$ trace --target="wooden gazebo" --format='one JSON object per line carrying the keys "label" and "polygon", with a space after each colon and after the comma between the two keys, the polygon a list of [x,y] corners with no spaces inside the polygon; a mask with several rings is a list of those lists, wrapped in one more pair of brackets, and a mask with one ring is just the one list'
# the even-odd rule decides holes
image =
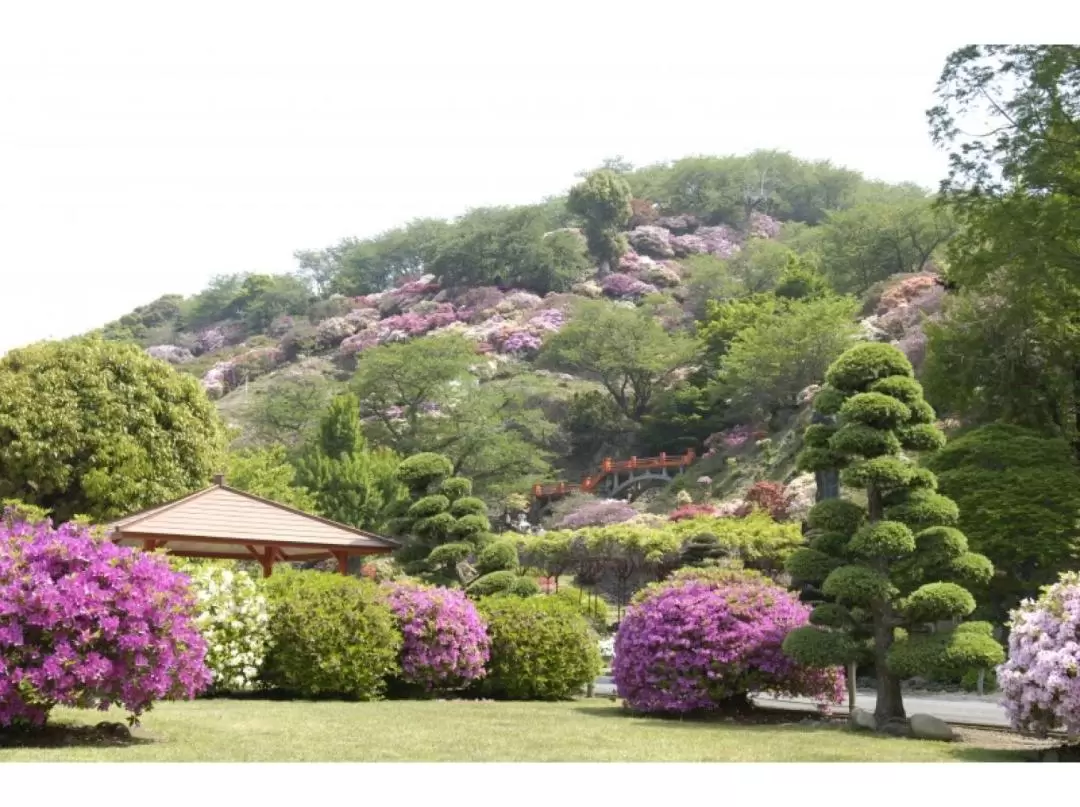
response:
{"label": "wooden gazebo", "polygon": [[211,487],[174,501],[126,517],[105,526],[109,539],[121,545],[140,547],[148,551],[163,549],[179,557],[254,560],[262,565],[264,576],[270,576],[275,562],[307,562],[335,559],[342,574],[347,573],[348,558],[357,556],[390,554],[398,545],[389,538],[337,523],[227,486],[219,475]]}

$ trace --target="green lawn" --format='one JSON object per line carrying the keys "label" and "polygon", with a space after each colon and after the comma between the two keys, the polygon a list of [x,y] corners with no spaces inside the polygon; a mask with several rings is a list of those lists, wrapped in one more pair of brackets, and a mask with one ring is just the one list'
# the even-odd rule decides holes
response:
{"label": "green lawn", "polygon": [[[868,736],[837,728],[796,725],[744,725],[630,717],[610,701],[590,700],[562,703],[425,702],[317,703],[259,700],[202,700],[194,702],[161,704],[145,717],[131,744],[54,747],[0,747],[0,761],[230,761],[234,762],[337,761],[904,761],[921,762],[972,760],[1007,761],[1021,758],[1016,752],[986,750],[966,744],[947,744]],[[57,710],[53,723],[92,724],[102,721],[102,714]],[[123,719],[117,712],[104,717],[116,721]]]}

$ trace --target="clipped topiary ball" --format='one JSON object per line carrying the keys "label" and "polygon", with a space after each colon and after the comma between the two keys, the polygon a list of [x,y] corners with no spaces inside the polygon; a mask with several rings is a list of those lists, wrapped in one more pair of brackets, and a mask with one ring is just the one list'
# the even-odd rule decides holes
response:
{"label": "clipped topiary ball", "polygon": [[858,461],[844,470],[841,476],[842,482],[850,487],[864,487],[872,483],[883,491],[907,486],[913,477],[915,469],[910,463],[893,456],[881,456],[873,459]]}
{"label": "clipped topiary ball", "polygon": [[857,423],[849,423],[840,427],[830,440],[830,448],[835,451],[870,458],[898,453],[902,447],[896,435],[890,431],[884,431]]}
{"label": "clipped topiary ball", "polygon": [[593,682],[602,669],[596,636],[583,616],[559,598],[543,596],[521,597],[497,596],[482,599],[477,606],[487,622],[491,645],[491,656],[487,675],[479,685],[479,692],[489,697],[516,700],[555,700],[572,698]]}
{"label": "clipped topiary ball", "polygon": [[954,501],[942,495],[926,490],[915,490],[910,493],[905,502],[888,508],[887,517],[891,520],[901,521],[913,527],[946,526],[955,526],[959,519],[959,509]]}
{"label": "clipped topiary ball", "polygon": [[411,505],[407,511],[409,516],[413,518],[426,518],[447,511],[450,505],[449,499],[445,496],[436,494],[424,497],[418,500]]}
{"label": "clipped topiary ball", "polygon": [[516,547],[508,541],[499,541],[484,548],[477,557],[476,568],[481,575],[499,571],[516,571],[519,565],[518,553]]}
{"label": "clipped topiary ball", "polygon": [[473,598],[481,598],[509,592],[518,576],[515,571],[501,570],[485,574],[470,583],[466,590],[469,596]]}
{"label": "clipped topiary ball", "polygon": [[848,549],[852,554],[865,558],[897,558],[909,555],[915,551],[916,545],[915,537],[910,528],[903,523],[890,521],[881,521],[865,526],[858,531],[849,544]]}
{"label": "clipped topiary ball", "polygon": [[912,621],[918,623],[930,623],[969,616],[975,610],[975,601],[970,592],[955,583],[945,582],[935,582],[922,585],[907,597],[903,606],[904,613]]}
{"label": "clipped topiary ball", "polygon": [[945,562],[960,556],[968,551],[968,542],[966,537],[960,530],[950,527],[938,527],[925,528],[915,536],[917,549],[922,554],[939,562]]}
{"label": "clipped topiary ball", "polygon": [[966,552],[949,562],[948,567],[951,574],[960,582],[968,586],[986,586],[994,576],[994,567],[992,561],[984,555],[971,552]]}
{"label": "clipped topiary ball", "polygon": [[824,594],[841,602],[856,605],[868,605],[874,601],[887,599],[895,593],[895,588],[888,577],[863,566],[847,565],[834,570],[826,579],[822,585],[822,590]]}
{"label": "clipped topiary ball", "polygon": [[933,424],[936,419],[936,414],[932,406],[925,401],[922,400],[909,403],[910,414],[908,424]]}
{"label": "clipped topiary ball", "polygon": [[847,546],[850,541],[851,535],[838,532],[825,532],[813,536],[810,541],[810,548],[835,557],[842,557],[846,554]]}
{"label": "clipped topiary ball", "polygon": [[806,429],[804,433],[804,444],[809,447],[818,448],[828,448],[829,440],[836,430],[836,427],[823,424],[811,424]]}
{"label": "clipped topiary ball", "polygon": [[1005,655],[1001,645],[992,637],[992,625],[984,622],[970,622],[962,624],[950,631],[914,634],[902,637],[890,648],[887,659],[890,671],[902,678],[930,675],[941,678],[958,678],[972,670],[987,669],[1001,663]]}
{"label": "clipped topiary ball", "polygon": [[473,515],[487,517],[488,511],[486,503],[481,499],[469,496],[465,496],[455,500],[450,509],[451,514],[458,518],[468,515]]}
{"label": "clipped topiary ball", "polygon": [[466,515],[457,519],[450,528],[450,533],[459,539],[468,541],[474,536],[490,531],[490,523],[486,516],[478,515]]}
{"label": "clipped topiary ball", "polygon": [[840,411],[840,415],[846,422],[857,423],[877,429],[893,429],[904,423],[910,416],[910,409],[898,399],[879,392],[867,392],[853,395],[845,401]]}
{"label": "clipped topiary ball", "polygon": [[815,606],[809,617],[810,624],[819,626],[832,627],[842,627],[851,623],[851,615],[847,608],[836,603],[821,603]]}
{"label": "clipped topiary ball", "polygon": [[[465,497],[469,497],[472,492],[473,485],[471,480],[463,477],[452,477],[442,481],[438,490],[452,500],[457,500]],[[486,504],[481,512],[486,515]]]}
{"label": "clipped topiary ball", "polygon": [[926,452],[939,450],[946,444],[946,438],[943,432],[933,424],[923,423],[907,426],[899,429],[897,433],[903,448],[912,451]]}
{"label": "clipped topiary ball", "polygon": [[433,485],[444,480],[453,473],[453,463],[446,457],[440,454],[430,453],[419,453],[411,456],[402,461],[396,470],[395,475],[399,481],[412,491],[425,492]]}
{"label": "clipped topiary ball", "polygon": [[784,568],[796,581],[815,583],[825,580],[832,571],[843,563],[836,558],[811,548],[798,548],[785,560]]}
{"label": "clipped topiary ball", "polygon": [[759,579],[731,577],[724,580],[681,579],[653,587],[629,609],[618,627],[612,670],[618,693],[630,709],[641,712],[682,713],[744,706],[750,692],[764,690],[838,703],[843,691],[843,672],[837,669],[817,669],[799,665],[782,652],[783,639],[792,630],[807,624],[810,609],[792,593]]}
{"label": "clipped topiary ball", "polygon": [[811,529],[842,534],[848,536],[853,535],[866,517],[865,511],[856,503],[843,499],[828,499],[814,505],[810,510],[807,517],[808,524]]}
{"label": "clipped topiary ball", "polygon": [[830,386],[847,393],[863,392],[876,381],[892,376],[913,377],[914,373],[911,363],[899,349],[889,344],[866,342],[850,348],[831,365],[826,374],[826,381]]}
{"label": "clipped topiary ball", "polygon": [[859,655],[859,650],[855,643],[845,633],[834,631],[823,630],[808,626],[794,629],[785,638],[782,644],[783,653],[799,663],[814,667],[825,667],[845,665]]}
{"label": "clipped topiary ball", "polygon": [[914,378],[906,376],[889,376],[874,382],[868,387],[871,392],[881,393],[890,396],[910,405],[923,400],[924,393],[921,384]]}
{"label": "clipped topiary ball", "polygon": [[844,393],[832,387],[825,386],[817,392],[813,400],[812,406],[813,410],[819,414],[827,416],[836,415],[840,410],[846,397]]}

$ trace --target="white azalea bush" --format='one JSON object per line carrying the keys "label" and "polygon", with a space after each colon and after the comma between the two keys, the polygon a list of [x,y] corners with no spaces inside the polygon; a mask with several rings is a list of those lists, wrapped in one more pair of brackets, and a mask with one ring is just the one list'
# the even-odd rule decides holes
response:
{"label": "white azalea bush", "polygon": [[190,577],[192,590],[197,600],[196,626],[208,645],[206,663],[213,675],[212,689],[219,691],[251,690],[256,684],[261,667],[270,645],[269,612],[267,599],[262,595],[260,582],[244,571],[238,570],[233,563],[213,561],[200,563],[188,562],[182,564],[179,569]]}
{"label": "white azalea bush", "polygon": [[614,660],[615,652],[615,636],[599,639],[598,646],[602,660],[609,663]]}

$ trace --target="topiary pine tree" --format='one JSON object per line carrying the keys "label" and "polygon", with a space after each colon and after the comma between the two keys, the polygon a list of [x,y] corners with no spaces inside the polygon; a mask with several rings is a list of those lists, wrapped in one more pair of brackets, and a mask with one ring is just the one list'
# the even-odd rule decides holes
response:
{"label": "topiary pine tree", "polygon": [[859,490],[865,495],[866,507],[844,497],[818,502],[808,515],[810,545],[796,550],[787,560],[787,571],[798,581],[815,585],[831,601],[818,604],[811,616],[812,625],[791,631],[783,650],[800,663],[821,666],[853,663],[871,645],[877,683],[876,718],[879,725],[905,716],[899,681],[916,674],[953,674],[1000,663],[1004,654],[985,624],[956,625],[975,609],[975,600],[964,585],[983,585],[994,571],[988,558],[968,551],[966,538],[956,527],[959,509],[952,500],[936,492],[936,477],[903,454],[937,450],[946,441],[907,359],[897,348],[879,343],[863,343],[848,350],[827,370],[826,385],[814,399],[818,412],[838,415],[837,426],[813,425],[807,428],[800,464],[807,471],[841,467],[841,481],[850,493]]}
{"label": "topiary pine tree", "polygon": [[430,581],[444,584],[470,582],[476,575],[467,562],[477,557],[494,540],[484,501],[472,496],[472,484],[469,479],[453,475],[453,463],[442,454],[420,453],[402,461],[397,470],[397,480],[409,490],[409,498],[391,523],[393,532],[406,540],[397,558],[406,564],[406,571],[423,576]]}

